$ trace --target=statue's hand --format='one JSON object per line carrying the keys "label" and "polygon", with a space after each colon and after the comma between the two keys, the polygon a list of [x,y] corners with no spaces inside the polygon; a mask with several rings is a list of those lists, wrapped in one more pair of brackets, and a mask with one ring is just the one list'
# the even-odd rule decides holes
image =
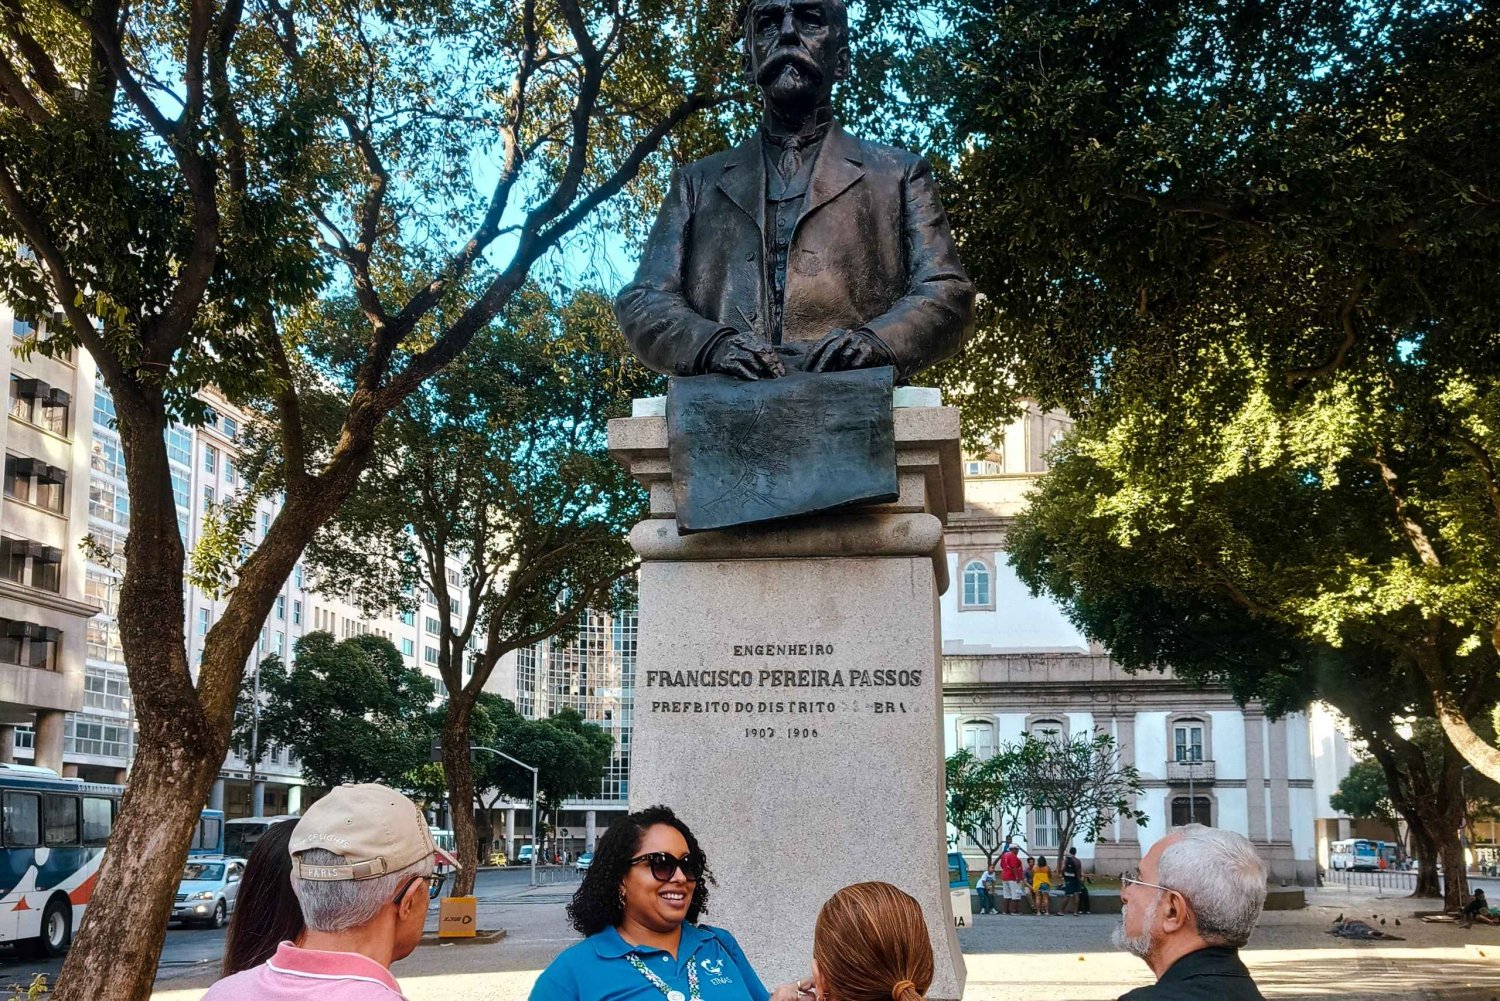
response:
{"label": "statue's hand", "polygon": [[825,372],[849,370],[895,364],[889,350],[875,335],[863,330],[850,331],[836,328],[828,333],[812,350],[805,369],[811,372]]}
{"label": "statue's hand", "polygon": [[786,367],[773,345],[749,333],[741,332],[723,338],[712,350],[706,366],[708,372],[730,375],[745,380],[756,380],[764,378],[777,378],[786,375]]}

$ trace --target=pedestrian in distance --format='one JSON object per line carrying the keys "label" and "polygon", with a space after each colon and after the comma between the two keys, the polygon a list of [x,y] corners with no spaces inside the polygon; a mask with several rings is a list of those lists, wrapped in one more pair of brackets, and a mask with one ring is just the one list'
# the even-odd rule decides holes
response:
{"label": "pedestrian in distance", "polygon": [[812,984],[815,1001],[923,1001],[934,976],[934,960],[928,932],[920,906],[914,898],[889,883],[867,882],[846,887],[832,896],[819,912],[814,933]]}
{"label": "pedestrian in distance", "polygon": [[247,860],[226,937],[221,976],[226,977],[259,965],[274,955],[281,942],[297,943],[305,930],[301,909],[292,887],[292,861],[288,846],[298,820],[290,819],[271,825],[256,843]]}
{"label": "pedestrian in distance", "polygon": [[995,867],[992,862],[979,876],[976,887],[979,900],[979,913],[984,914],[994,913],[994,889],[996,881]]}
{"label": "pedestrian in distance", "polygon": [[1039,914],[1045,916],[1050,915],[1050,903],[1052,883],[1052,876],[1046,856],[1038,856],[1031,873],[1031,884],[1034,897],[1034,910]]}
{"label": "pedestrian in distance", "polygon": [[571,924],[585,939],[559,954],[539,976],[530,995],[531,1001],[592,1001],[628,997],[642,1001],[700,1001],[706,992],[713,1001],[795,1001],[805,985],[790,982],[769,993],[732,934],[698,921],[706,909],[713,878],[706,855],[689,828],[667,806],[654,806],[616,820],[599,841],[593,859],[567,909]]}
{"label": "pedestrian in distance", "polygon": [[1021,914],[1021,902],[1023,895],[1023,883],[1025,872],[1016,845],[1008,845],[1000,860],[1004,913],[1017,915]]}
{"label": "pedestrian in distance", "polygon": [[1064,899],[1061,913],[1088,913],[1087,892],[1083,882],[1082,864],[1078,857],[1076,847],[1070,847],[1062,860],[1063,888]]}
{"label": "pedestrian in distance", "polygon": [[1237,953],[1248,941],[1263,908],[1267,890],[1265,866],[1246,837],[1230,831],[1190,824],[1157,841],[1142,861],[1139,873],[1121,879],[1122,921],[1113,934],[1115,945],[1144,960],[1158,979],[1156,984],[1127,992],[1119,1001],[1265,1001]]}
{"label": "pedestrian in distance", "polygon": [[378,784],[341,785],[311,806],[295,826],[290,836],[291,884],[306,926],[299,942],[283,941],[269,960],[216,982],[202,1001],[302,1001],[315,996],[321,1001],[397,1001],[404,998],[389,966],[410,954],[420,941],[431,898],[440,890],[442,877],[435,872],[439,863],[457,867],[457,860],[435,844],[424,816],[409,798]]}

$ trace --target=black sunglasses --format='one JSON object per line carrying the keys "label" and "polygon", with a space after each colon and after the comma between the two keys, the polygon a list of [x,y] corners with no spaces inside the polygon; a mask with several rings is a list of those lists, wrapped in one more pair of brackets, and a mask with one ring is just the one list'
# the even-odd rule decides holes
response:
{"label": "black sunglasses", "polygon": [[424,879],[429,881],[428,900],[439,898],[446,879],[446,874],[436,871],[426,876],[414,876],[403,882],[393,899],[393,903],[399,904],[401,900],[416,882]]}
{"label": "black sunglasses", "polygon": [[629,860],[629,865],[633,866],[644,862],[649,865],[651,874],[658,882],[666,882],[671,880],[675,872],[680,868],[685,879],[691,883],[700,879],[704,866],[702,857],[691,852],[680,859],[665,852],[653,852],[638,856]]}

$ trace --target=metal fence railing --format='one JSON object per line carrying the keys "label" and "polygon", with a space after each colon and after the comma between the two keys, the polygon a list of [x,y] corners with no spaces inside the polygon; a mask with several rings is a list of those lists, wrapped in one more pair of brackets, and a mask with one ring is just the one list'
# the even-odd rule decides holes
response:
{"label": "metal fence railing", "polygon": [[1416,889],[1416,872],[1401,870],[1354,871],[1351,870],[1335,870],[1326,872],[1324,877],[1325,885],[1343,885],[1351,888],[1357,886],[1368,887],[1383,890],[1410,892]]}

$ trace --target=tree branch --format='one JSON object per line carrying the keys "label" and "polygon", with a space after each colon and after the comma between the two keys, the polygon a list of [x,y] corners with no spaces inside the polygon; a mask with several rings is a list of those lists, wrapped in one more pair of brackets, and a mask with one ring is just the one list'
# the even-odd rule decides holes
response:
{"label": "tree branch", "polygon": [[0,52],[0,93],[34,125],[42,125],[52,118],[50,114],[31,93],[3,52]]}
{"label": "tree branch", "polygon": [[1434,547],[1410,506],[1399,486],[1398,476],[1386,460],[1385,449],[1377,446],[1375,457],[1369,461],[1380,471],[1382,482],[1392,501],[1395,516],[1409,542],[1423,565],[1432,568],[1439,568],[1442,564]]}
{"label": "tree branch", "polygon": [[93,326],[91,318],[78,304],[80,287],[69,271],[61,252],[42,222],[25,201],[9,174],[0,166],[0,199],[25,236],[27,243],[41,258],[51,279],[56,296],[79,341],[91,354],[116,391],[134,384],[133,380]]}
{"label": "tree branch", "polygon": [[1362,272],[1356,279],[1338,314],[1338,321],[1344,336],[1332,356],[1322,364],[1313,368],[1291,370],[1285,374],[1287,386],[1295,386],[1303,382],[1325,377],[1332,374],[1340,369],[1357,340],[1357,328],[1355,322],[1355,313],[1367,285],[1368,276]]}

